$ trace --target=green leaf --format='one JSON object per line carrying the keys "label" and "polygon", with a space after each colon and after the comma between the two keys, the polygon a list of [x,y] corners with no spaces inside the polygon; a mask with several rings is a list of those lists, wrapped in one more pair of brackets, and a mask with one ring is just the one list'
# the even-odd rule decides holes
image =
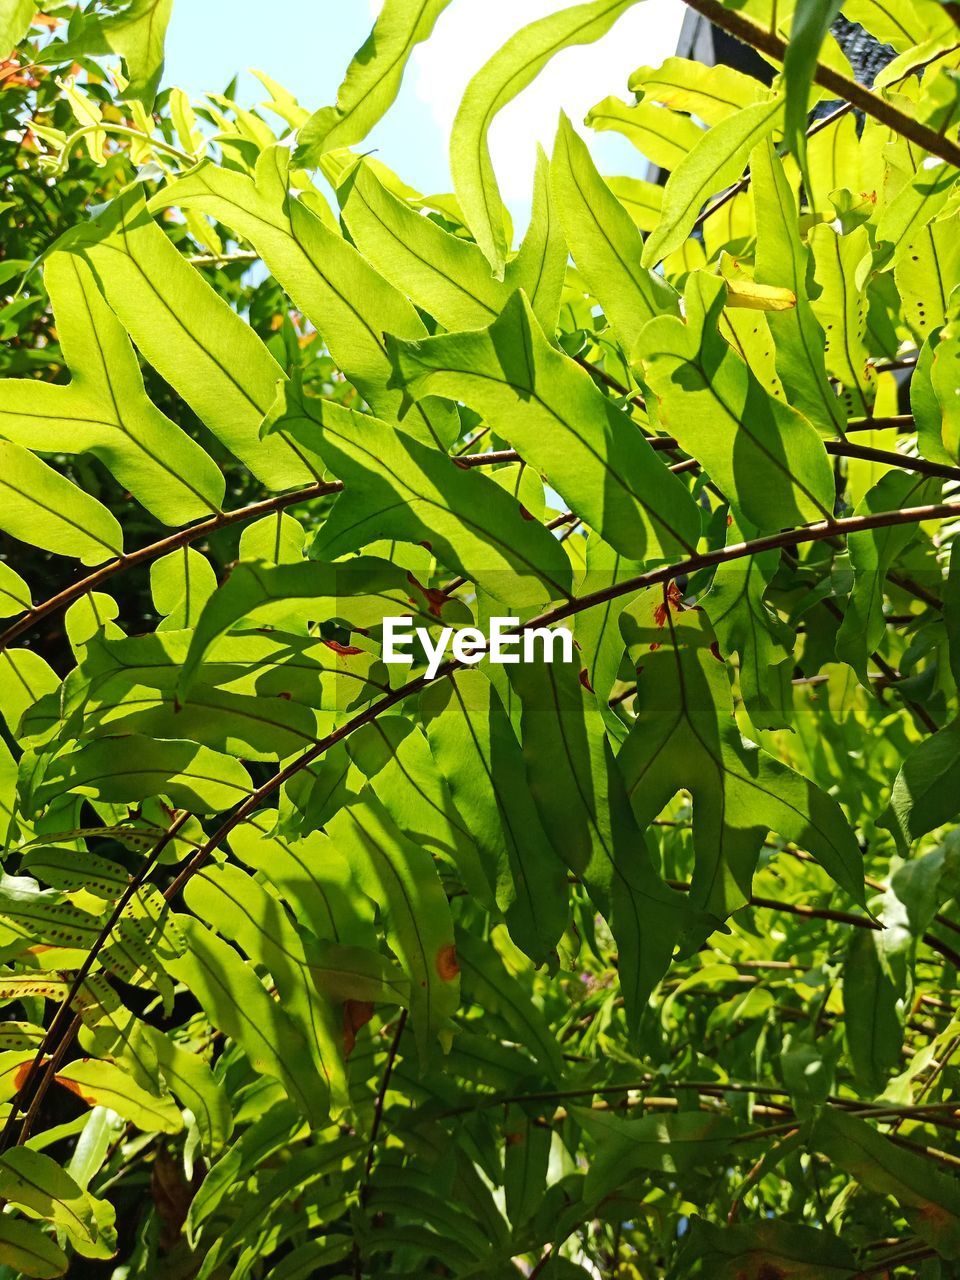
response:
{"label": "green leaf", "polygon": [[61,1067],[56,1074],[55,1080],[91,1106],[107,1106],[146,1133],[177,1133],[184,1127],[181,1115],[172,1098],[155,1096],[143,1089],[125,1072],[113,1064],[89,1058],[82,1058]]}
{"label": "green leaf", "polygon": [[162,617],[157,630],[177,630],[195,627],[205,604],[217,587],[216,575],[207,558],[190,547],[185,546],[154,561],[150,568],[150,587],[154,608]]}
{"label": "green leaf", "polygon": [[450,0],[386,0],[367,39],[354,56],[338,92],[335,106],[325,107],[313,114],[301,130],[296,160],[302,167],[314,167],[325,152],[362,141],[392,104],[398,92],[407,62],[414,47],[429,37],[436,21]]}
{"label": "green leaf", "polygon": [[[390,367],[383,339],[384,332],[415,339],[427,332],[411,301],[383,277],[356,249],[289,193],[289,150],[274,145],[262,151],[253,177],[207,163],[169,187],[155,202],[208,212],[252,244],[295,305],[317,327],[332,356],[377,415],[395,422],[402,416],[401,396],[387,387]],[[404,417],[405,429],[424,441],[446,446],[458,434],[458,419],[442,406],[414,409]],[[271,409],[282,372],[275,366],[268,397],[265,376],[257,381],[257,407],[267,401],[257,425]],[[274,450],[279,442],[266,442]]]}
{"label": "green leaf", "polygon": [[459,1005],[459,974],[450,909],[430,854],[403,834],[370,789],[366,789],[359,800],[342,809],[328,825],[328,835],[345,856],[362,890],[378,904],[388,943],[411,982],[410,996],[412,1020],[421,1061],[426,1063],[437,1039],[448,1048],[453,1025],[449,1022]]}
{"label": "green leaf", "polygon": [[591,1162],[586,1181],[585,1195],[594,1202],[619,1189],[632,1178],[643,1171],[679,1174],[693,1167],[712,1167],[726,1156],[736,1129],[730,1118],[693,1113],[674,1115],[649,1115],[639,1119],[626,1119],[611,1113],[595,1112],[576,1106],[572,1114],[596,1143],[598,1149]]}
{"label": "green leaf", "polygon": [[164,65],[164,47],[167,27],[173,10],[173,0],[132,0],[125,9],[104,19],[100,26],[108,47],[124,59],[128,84],[123,94],[126,98],[141,101],[148,109],[152,107],[158,88]]}
{"label": "green leaf", "polygon": [[843,4],[843,0],[798,0],[793,14],[792,27],[784,62],[785,100],[784,133],[788,146],[804,168],[806,162],[806,134],[808,123],[810,94],[821,48]]}
{"label": "green leaf", "polygon": [[892,788],[889,804],[881,823],[893,833],[902,852],[920,837],[952,820],[960,810],[960,720],[956,719],[937,733],[921,742],[904,759]]}
{"label": "green leaf", "polygon": [[43,657],[29,649],[14,649],[4,648],[0,653],[0,711],[12,733],[16,731],[25,712],[46,695],[58,688],[60,681],[50,666]]}
{"label": "green leaf", "polygon": [[814,1148],[868,1190],[880,1195],[891,1195],[896,1200],[914,1231],[935,1248],[943,1257],[951,1260],[960,1257],[960,1194],[954,1181],[927,1159],[904,1149],[857,1117],[831,1107],[822,1113],[814,1129],[812,1140]]}
{"label": "green leaf", "polygon": [[637,354],[642,364],[644,379],[658,397],[661,425],[672,432],[686,451],[698,458],[728,498],[740,524],[753,524],[763,533],[806,521],[832,518],[836,491],[829,459],[815,430],[798,412],[770,395],[754,373],[721,337],[718,327],[726,296],[725,282],[702,271],[691,272],[684,294],[684,320],[664,316],[650,322],[643,332]]}
{"label": "green leaf", "polygon": [[338,191],[342,214],[355,245],[382,275],[448,329],[478,328],[490,322],[504,306],[510,293],[503,281],[495,280],[479,247],[450,233],[389,190],[378,178],[373,165],[361,159],[349,170]]}
{"label": "green leaf", "polygon": [[899,1064],[903,1039],[903,1012],[896,987],[883,963],[882,945],[873,931],[857,929],[851,938],[846,953],[843,974],[844,1024],[847,1045],[859,1087],[870,1097],[883,1092],[890,1075]]}
{"label": "green leaf", "polygon": [[545,152],[538,146],[531,216],[529,226],[518,253],[508,262],[505,273],[506,290],[508,295],[518,289],[523,289],[541,326],[548,335],[553,335],[556,329],[565,281],[568,253],[562,229],[560,213],[552,193],[550,165]]}
{"label": "green leaf", "polygon": [[175,805],[199,813],[218,812],[240,802],[254,790],[248,773],[237,760],[190,741],[155,739],[136,734],[97,739],[62,753],[51,762],[36,796],[38,803],[49,804],[68,792],[120,804],[129,804],[162,794]]}
{"label": "green leaf", "polygon": [[662,222],[646,241],[642,258],[643,266],[652,267],[682,245],[692,230],[698,216],[709,198],[740,179],[752,151],[775,127],[783,105],[782,98],[777,97],[745,108],[706,133],[673,171],[665,187]]}
{"label": "green leaf", "polygon": [[[868,659],[881,643],[886,631],[884,611],[884,585],[887,573],[907,546],[917,537],[917,527],[905,524],[850,534],[847,545],[854,574],[854,583],[837,636],[836,651],[838,659],[851,665],[863,683],[868,683]],[[939,498],[941,482],[896,471],[886,473],[866,495],[854,514],[861,515],[935,503]]]}
{"label": "green leaf", "polygon": [[830,435],[842,433],[847,423],[843,404],[828,382],[824,354],[824,333],[811,305],[807,285],[811,258],[799,235],[797,203],[782,165],[769,138],[753,152],[751,160],[752,186],[757,229],[756,279],[759,284],[786,287],[796,298],[795,307],[767,316],[774,342],[776,368],[791,403],[821,431]]}
{"label": "green leaf", "polygon": [[[345,491],[315,539],[310,553],[317,559],[334,559],[386,537],[413,543],[426,542],[446,568],[463,575],[515,607],[541,604],[547,599],[570,594],[570,564],[554,539],[539,525],[523,517],[519,504],[488,477],[456,465],[453,460],[385,423],[324,400],[290,394],[277,415],[298,438],[310,438],[332,472],[344,481]],[[422,344],[397,344],[399,352],[420,352]]]}
{"label": "green leaf", "polygon": [[537,963],[544,960],[563,932],[567,918],[567,893],[563,866],[549,842],[523,778],[523,755],[500,699],[484,674],[479,671],[462,671],[447,681],[432,683],[421,698],[434,760],[446,779],[454,801],[478,847],[485,874],[484,893],[493,891],[515,943]]}
{"label": "green leaf", "polygon": [[270,972],[284,1009],[303,1035],[316,1073],[317,1107],[328,1105],[332,1096],[340,1105],[346,1101],[341,1034],[342,1017],[325,997],[312,974],[312,950],[308,935],[301,935],[288,916],[284,905],[242,870],[228,865],[203,868],[190,882],[185,891],[185,902],[199,917],[214,922],[218,932],[241,947],[255,964]]}
{"label": "green leaf", "polygon": [[813,303],[813,310],[826,335],[826,367],[842,384],[848,409],[856,416],[870,416],[875,393],[874,376],[868,365],[868,351],[866,345],[866,299],[860,273],[869,262],[870,249],[869,234],[866,227],[860,226],[844,236],[833,226],[822,223],[812,229],[809,242],[814,256],[817,283],[820,287],[820,295]]}
{"label": "green leaf", "polygon": [[[770,551],[718,565],[710,590],[703,597],[701,603],[717,635],[721,651],[726,657],[736,651],[739,655],[739,682],[746,709],[754,725],[761,729],[789,727],[792,719],[791,677],[793,672],[794,630],[765,602],[765,593],[780,565],[780,552]],[[744,539],[736,525],[731,525],[728,537],[730,545]]]}
{"label": "green leaf", "polygon": [[93,565],[123,554],[123,533],[118,521],[98,500],[90,496],[18,444],[0,438],[0,529],[29,544],[61,555],[75,557],[84,564]]}
{"label": "green leaf", "polygon": [[1,0],[0,5],[0,57],[5,59],[28,33],[36,10],[35,0]]}
{"label": "green leaf", "polygon": [[360,890],[344,856],[320,831],[313,831],[301,840],[289,840],[275,830],[277,814],[268,812],[258,815],[256,827],[252,822],[243,824],[230,835],[230,848],[243,863],[265,876],[294,911],[297,918],[319,939],[329,939],[337,943],[370,946],[374,945],[373,904]]}
{"label": "green leaf", "polygon": [[450,142],[450,163],[456,192],[471,231],[498,278],[503,278],[508,248],[503,229],[502,204],[488,146],[488,132],[495,115],[531,83],[557,52],[570,46],[591,43],[607,32],[614,23],[637,0],[592,0],[549,15],[522,28],[480,69],[468,84],[453,124]]}
{"label": "green leaf", "polygon": [[505,1122],[504,1191],[506,1212],[515,1231],[524,1225],[537,1212],[546,1189],[552,1134],[551,1130],[536,1121],[519,1107],[511,1106],[508,1111]]}
{"label": "green leaf", "polygon": [[85,1257],[111,1258],[116,1250],[116,1232],[113,1227],[114,1209],[108,1202],[88,1196],[66,1172],[50,1157],[23,1147],[17,1147],[7,1152],[0,1160],[0,1193],[5,1199],[51,1222],[66,1234],[75,1249]]}
{"label": "green leaf", "polygon": [[273,404],[283,371],[254,332],[186,261],[148,213],[136,189],[131,189],[90,223],[78,229],[64,246],[87,261],[111,308],[148,362],[186,401],[212,433],[264,483],[275,490],[319,479],[316,470],[284,439],[261,441],[259,427]]}
{"label": "green leaf", "polygon": [[106,465],[152,514],[167,524],[175,525],[219,511],[225,484],[219,469],[197,444],[152,405],[144,390],[141,372],[129,340],[100,293],[88,265],[68,253],[54,253],[48,260],[43,278],[55,310],[59,341],[74,378],[64,386],[24,379],[0,381],[0,429],[7,438],[29,448],[52,453],[89,451]]}
{"label": "green leaf", "polygon": [[0,1262],[13,1269],[17,1274],[44,1280],[65,1274],[69,1264],[67,1256],[52,1240],[31,1224],[4,1214],[0,1219]]}
{"label": "green leaf", "polygon": [[0,560],[0,617],[12,617],[31,609],[33,603],[31,590],[25,580],[6,563]]}
{"label": "green leaf", "polygon": [[668,472],[626,414],[601,393],[587,372],[548,343],[523,294],[518,292],[489,329],[428,339],[417,343],[396,342],[393,347],[398,380],[413,396],[454,393],[479,411],[495,432],[507,440],[605,540],[625,555],[637,560],[672,554],[678,550],[691,553],[699,537],[699,516],[684,484]]}
{"label": "green leaf", "polygon": [[744,1224],[718,1226],[694,1215],[681,1254],[686,1273],[716,1280],[763,1280],[766,1276],[794,1280],[854,1280],[860,1272],[855,1256],[845,1244],[828,1230],[808,1227],[776,1219],[761,1219]]}
{"label": "green leaf", "polygon": [[721,62],[713,66],[679,57],[669,57],[657,68],[643,66],[629,76],[628,87],[640,100],[654,102],[676,111],[689,113],[712,127],[767,95],[765,86],[751,76]]}
{"label": "green leaf", "polygon": [[283,1008],[271,998],[251,967],[244,963],[236,951],[193,917],[181,916],[177,921],[188,944],[183,955],[167,963],[168,970],[195,995],[213,1025],[239,1043],[254,1070],[278,1079],[305,1118],[321,1129],[327,1119],[327,1108],[317,1084],[317,1074],[303,1035]]}
{"label": "green leaf", "polygon": [[642,239],[629,215],[598,174],[585,144],[574,130],[565,114],[561,114],[551,171],[555,202],[559,210],[567,243],[589,289],[602,307],[628,357],[634,350],[645,322],[660,314],[679,314],[679,297],[663,278],[640,266]]}
{"label": "green leaf", "polygon": [[597,131],[614,131],[626,137],[650,163],[667,170],[676,170],[704,136],[704,132],[689,116],[649,103],[628,105],[612,95],[600,102],[589,111],[585,120],[587,126]]}
{"label": "green leaf", "polygon": [[692,901],[721,920],[748,900],[759,851],[770,830],[813,854],[830,876],[859,902],[864,903],[862,859],[857,842],[837,802],[809,780],[743,740],[733,718],[726,670],[713,651],[714,638],[701,610],[673,613],[670,606],[658,603],[659,591],[642,594],[624,615],[623,629],[630,627],[630,653],[639,668],[635,722],[618,758],[639,825],[648,826],[681,787],[691,792],[694,807]]}
{"label": "green leaf", "polygon": [[667,887],[656,871],[646,841],[631,812],[628,796],[593,697],[583,688],[575,665],[536,663],[510,667],[510,679],[522,703],[522,743],[528,782],[544,827],[555,849],[585,886],[597,910],[607,919],[619,950],[618,966],[629,1024],[635,1028],[647,998],[664,973],[689,914],[684,899]]}

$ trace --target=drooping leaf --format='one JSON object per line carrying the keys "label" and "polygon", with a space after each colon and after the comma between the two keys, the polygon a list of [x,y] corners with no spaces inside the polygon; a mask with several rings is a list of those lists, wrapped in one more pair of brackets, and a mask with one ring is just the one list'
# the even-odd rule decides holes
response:
{"label": "drooping leaf", "polygon": [[867,1189],[882,1195],[891,1195],[897,1201],[914,1230],[946,1259],[960,1257],[960,1197],[954,1180],[923,1157],[896,1145],[864,1120],[837,1109],[829,1109],[822,1113],[814,1129],[813,1142],[815,1148]]}
{"label": "drooping leaf", "polygon": [[739,180],[753,150],[774,128],[783,106],[782,98],[776,97],[745,108],[707,132],[672,173],[665,189],[662,219],[659,226],[647,239],[642,260],[644,266],[653,267],[684,243],[707,200]]}
{"label": "drooping leaf", "polygon": [[454,802],[466,821],[482,857],[487,879],[516,944],[536,961],[542,960],[558,940],[567,920],[567,892],[561,864],[544,831],[523,779],[523,755],[498,695],[482,672],[460,672],[451,680],[429,686],[422,699],[433,756],[448,782]]}
{"label": "drooping leaf", "polygon": [[450,142],[450,163],[455,187],[468,224],[495,274],[502,279],[508,247],[504,238],[501,199],[489,151],[488,130],[497,113],[531,83],[557,52],[570,46],[591,43],[603,35],[636,0],[590,0],[539,19],[520,30],[479,70],[467,86],[453,125]]}
{"label": "drooping leaf", "polygon": [[510,668],[511,681],[519,694],[523,710],[522,743],[528,781],[544,827],[555,849],[585,886],[597,910],[606,917],[619,948],[619,972],[629,1020],[635,1027],[644,1003],[665,970],[688,915],[684,900],[664,883],[655,869],[642,832],[631,814],[628,796],[594,700],[582,686],[576,666],[564,663],[536,663]]}
{"label": "drooping leaf", "polygon": [[562,114],[551,167],[551,178],[567,244],[590,290],[604,310],[628,356],[634,350],[644,324],[657,315],[678,313],[678,297],[664,279],[640,265],[643,241],[628,214],[598,174],[588,150],[566,116]]}
{"label": "drooping leaf", "polygon": [[832,1232],[775,1219],[762,1219],[742,1224],[718,1226],[698,1217],[693,1217],[683,1251],[683,1263],[689,1274],[723,1280],[758,1280],[775,1275],[793,1280],[853,1280],[858,1273],[858,1264],[852,1251]]}
{"label": "drooping leaf", "polygon": [[757,226],[756,278],[761,284],[786,286],[797,300],[794,307],[769,315],[770,330],[775,340],[776,369],[793,405],[823,432],[842,433],[847,422],[843,404],[829,384],[824,358],[824,334],[810,304],[807,286],[810,256],[798,233],[796,202],[782,164],[769,139],[754,151],[751,158],[752,186]]}
{"label": "drooping leaf", "polygon": [[459,1005],[459,971],[449,906],[430,855],[402,833],[369,789],[355,802],[342,809],[328,825],[328,834],[347,859],[362,890],[379,905],[388,942],[411,981],[411,1013],[421,1060],[427,1061],[438,1039],[448,1047],[451,1031],[449,1020]]}
{"label": "drooping leaf", "polygon": [[336,105],[322,108],[307,121],[300,133],[297,163],[305,167],[314,167],[323,154],[333,148],[352,145],[363,140],[396,98],[407,62],[414,47],[429,37],[436,21],[450,0],[386,0],[367,39],[354,56],[337,94]]}
{"label": "drooping leaf", "polygon": [[636,630],[630,635],[631,655],[638,664],[637,718],[618,758],[638,822],[646,827],[681,786],[692,793],[694,808],[694,867],[691,888],[691,901],[722,919],[749,898],[759,849],[770,830],[810,851],[839,885],[863,903],[862,859],[857,842],[838,804],[809,780],[743,740],[730,714],[730,696],[725,669],[712,650],[714,639],[701,610],[675,613],[651,591],[640,598],[624,617],[635,621]]}
{"label": "drooping leaf", "polygon": [[238,953],[194,917],[182,916],[178,922],[188,943],[184,954],[168,964],[169,971],[196,996],[213,1025],[242,1044],[254,1069],[279,1079],[305,1118],[319,1126],[323,1125],[328,1113],[317,1085],[316,1073],[302,1034],[280,1005],[270,997],[252,968],[242,962]]}
{"label": "drooping leaf", "polygon": [[803,167],[806,163],[805,141],[808,122],[810,93],[821,49],[833,22],[842,7],[843,0],[798,0],[793,15],[791,32],[784,63],[785,97],[784,130],[786,142]]}
{"label": "drooping leaf", "polygon": [[[792,655],[795,636],[791,628],[765,601],[765,593],[780,564],[780,555],[772,550],[718,566],[710,591],[702,598],[702,604],[716,633],[722,654],[729,656],[733,651],[739,654],[739,684],[748,713],[755,726],[762,729],[787,727],[792,717],[789,681],[793,671]],[[737,526],[732,524],[729,537],[732,543],[743,539]]]}

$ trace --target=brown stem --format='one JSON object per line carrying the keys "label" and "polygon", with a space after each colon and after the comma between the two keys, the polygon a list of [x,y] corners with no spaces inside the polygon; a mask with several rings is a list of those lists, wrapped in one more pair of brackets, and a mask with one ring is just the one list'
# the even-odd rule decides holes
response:
{"label": "brown stem", "polygon": [[[396,1029],[389,1048],[383,1075],[374,1105],[373,1118],[369,1143],[362,1177],[359,1189],[359,1200],[361,1208],[365,1208],[369,1197],[369,1182],[372,1173],[385,1104],[400,1044],[407,1023],[408,1009],[403,1009],[398,1017]],[[362,1256],[359,1238],[354,1236],[353,1258],[354,1274],[357,1280],[361,1277]]]}
{"label": "brown stem", "polygon": [[142,866],[123,891],[77,972],[43,1039],[20,1087],[14,1098],[0,1138],[0,1153],[7,1149],[17,1117],[46,1056],[51,1055],[44,1079],[31,1103],[20,1134],[18,1145],[26,1140],[43,1096],[61,1060],[79,1025],[77,1017],[58,1042],[62,1024],[67,1020],[72,1006],[100,953],[127,906],[142,886],[161,855],[190,816],[187,811],[177,814],[146,857]]}
{"label": "brown stem", "polygon": [[[596,605],[655,585],[667,583],[695,569],[713,566],[766,550],[791,546],[868,529],[939,519],[948,519],[960,514],[960,503],[909,508],[820,523],[770,535],[690,557],[673,565],[656,569],[554,607],[521,626],[518,631],[555,624]],[[287,781],[357,729],[375,721],[382,713],[424,689],[429,682],[425,676],[419,676],[392,691],[319,741],[254,791],[221,825],[186,864],[165,892],[165,898],[172,899],[206,863],[214,851],[231,832],[255,811]],[[440,668],[435,678],[445,678],[463,665],[451,659]]]}
{"label": "brown stem", "polygon": [[[910,116],[852,79],[818,62],[813,75],[814,81],[840,99],[880,122],[929,153],[937,156],[960,169],[960,145]],[[788,44],[776,32],[759,25],[739,12],[725,7],[719,0],[684,0],[688,5],[726,32],[775,61],[783,64]]]}
{"label": "brown stem", "polygon": [[169,552],[179,549],[223,528],[281,510],[293,504],[343,490],[342,481],[316,483],[304,489],[262,500],[239,509],[210,517],[129,554],[108,562],[91,573],[28,611],[0,635],[0,651],[5,649],[33,626],[99,587],[116,573],[150,562]]}

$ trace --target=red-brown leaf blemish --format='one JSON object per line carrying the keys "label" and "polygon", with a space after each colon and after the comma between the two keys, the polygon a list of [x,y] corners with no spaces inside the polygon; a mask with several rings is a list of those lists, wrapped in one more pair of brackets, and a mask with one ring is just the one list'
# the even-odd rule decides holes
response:
{"label": "red-brown leaf blemish", "polygon": [[324,639],[323,644],[341,656],[355,656],[365,652],[360,648],[342,644],[334,640]]}
{"label": "red-brown leaf blemish", "polygon": [[585,669],[581,669],[579,677],[581,685],[589,692],[593,693],[594,689],[590,680],[588,671]]}
{"label": "red-brown leaf blemish", "polygon": [[523,1145],[525,1141],[525,1136],[522,1132],[514,1131],[505,1134],[505,1142],[507,1146],[514,1146]]}
{"label": "red-brown leaf blemish", "polygon": [[436,970],[443,981],[453,981],[461,971],[457,959],[455,946],[449,943],[438,951],[436,957]]}
{"label": "red-brown leaf blemish", "polygon": [[343,1015],[344,1054],[346,1058],[350,1056],[355,1046],[357,1034],[361,1028],[371,1020],[374,1012],[374,1006],[372,1002],[348,999],[344,1002]]}
{"label": "red-brown leaf blemish", "polygon": [[25,1062],[18,1067],[14,1073],[13,1082],[15,1091],[19,1093],[30,1074],[33,1063],[33,1058],[29,1061]]}
{"label": "red-brown leaf blemish", "polygon": [[76,1095],[83,1101],[91,1106],[97,1106],[97,1100],[94,1096],[84,1093],[82,1087],[76,1082],[57,1075],[55,1078],[61,1085]]}
{"label": "red-brown leaf blemish", "polygon": [[714,641],[710,646],[710,650],[712,654],[719,662],[723,663],[724,661],[720,651],[718,642]]}

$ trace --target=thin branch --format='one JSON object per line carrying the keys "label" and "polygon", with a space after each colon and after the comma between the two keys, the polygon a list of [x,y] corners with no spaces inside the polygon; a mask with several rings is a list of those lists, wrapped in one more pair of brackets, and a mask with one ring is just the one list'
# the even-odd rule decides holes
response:
{"label": "thin branch", "polygon": [[186,546],[226,527],[278,511],[294,504],[341,491],[344,485],[339,481],[314,483],[306,488],[262,500],[232,511],[213,516],[121,557],[107,562],[88,575],[24,613],[16,622],[0,635],[0,652],[5,649],[22,635],[43,620],[99,587],[116,573],[148,563],[163,555]]}
{"label": "thin branch", "polygon": [[[696,569],[714,566],[767,550],[788,547],[869,529],[950,518],[960,514],[959,503],[909,508],[814,524],[692,556],[673,565],[653,570],[559,605],[524,623],[517,631],[552,625],[592,607],[651,586],[667,583]],[[230,833],[289,780],[359,728],[375,721],[381,714],[423,690],[430,681],[423,674],[395,689],[319,741],[255,790],[221,825],[182,869],[166,891],[166,899],[171,900],[206,863],[214,851]],[[448,677],[463,665],[451,659],[438,669],[435,679]]]}
{"label": "thin branch", "polygon": [[[877,94],[818,61],[813,76],[815,83],[831,92],[836,98],[849,104],[911,141],[928,153],[939,157],[955,167],[960,169],[960,145],[902,111]],[[758,24],[737,11],[726,8],[719,0],[685,0],[688,6],[740,41],[779,63],[784,62],[788,44],[777,33]]]}
{"label": "thin branch", "polygon": [[19,1138],[18,1145],[26,1141],[45,1092],[61,1060],[79,1025],[78,1017],[61,1037],[61,1028],[68,1018],[72,1007],[103,948],[127,906],[146,881],[161,855],[190,817],[187,811],[177,814],[158,840],[135,876],[129,881],[76,973],[67,994],[60,1005],[12,1102],[0,1140],[0,1153],[6,1150],[10,1143],[13,1127],[46,1056],[51,1055],[45,1076],[30,1104]]}
{"label": "thin branch", "polygon": [[[369,1185],[387,1096],[402,1037],[407,1023],[408,1009],[403,1009],[398,1017],[396,1029],[389,1048],[384,1071],[375,1101],[369,1144],[359,1190],[359,1201],[361,1209],[365,1208],[369,1197]],[[359,1239],[355,1234],[353,1252],[354,1274],[357,1280],[362,1276],[361,1265],[361,1251]]]}

